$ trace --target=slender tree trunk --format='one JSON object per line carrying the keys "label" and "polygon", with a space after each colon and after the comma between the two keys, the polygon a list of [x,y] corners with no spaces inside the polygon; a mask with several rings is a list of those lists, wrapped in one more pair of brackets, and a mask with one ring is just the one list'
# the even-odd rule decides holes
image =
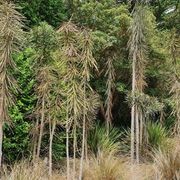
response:
{"label": "slender tree trunk", "polygon": [[139,163],[139,113],[137,105],[136,104],[135,112],[136,116],[135,115],[135,120],[136,122],[135,121],[136,125],[136,162]]}
{"label": "slender tree trunk", "polygon": [[139,117],[140,116],[139,120],[140,118],[140,150],[142,150],[142,146],[143,132],[143,118],[142,111],[141,109],[140,113]]}
{"label": "slender tree trunk", "polygon": [[86,135],[85,137],[86,130],[86,126],[85,125],[86,121],[85,120],[85,116],[83,119],[83,132],[82,147],[81,159],[80,166],[80,171],[79,180],[82,180],[83,167],[83,163],[85,151],[85,143],[86,139],[85,141]]}
{"label": "slender tree trunk", "polygon": [[42,140],[44,125],[44,121],[45,111],[44,113],[45,107],[45,101],[43,96],[42,102],[42,106],[41,119],[40,130],[38,142],[37,151],[37,158],[39,158],[40,154]]}
{"label": "slender tree trunk", "polygon": [[135,147],[134,149],[135,141],[134,143],[135,139],[135,107],[134,102],[135,104],[134,99],[135,83],[136,83],[135,80],[135,60],[136,62],[135,58],[133,58],[132,69],[132,90],[133,102],[131,110],[131,163],[134,163],[134,153]]}
{"label": "slender tree trunk", "polygon": [[0,169],[2,166],[2,150],[3,136],[3,124],[1,120],[0,125]]}
{"label": "slender tree trunk", "polygon": [[70,180],[70,166],[69,151],[69,126],[68,119],[69,121],[68,116],[68,111],[67,109],[67,113],[66,126],[66,151],[67,165],[67,180]]}
{"label": "slender tree trunk", "polygon": [[73,179],[75,180],[76,178],[76,155],[77,141],[77,136],[76,138],[77,133],[75,132],[77,131],[76,127],[77,129],[76,124],[76,119],[75,121],[74,128],[73,132],[74,130],[73,135]]}
{"label": "slender tree trunk", "polygon": [[88,161],[88,145],[87,138],[88,134],[87,136],[88,131],[87,133],[87,129],[86,127],[85,136],[85,140],[86,138],[85,145],[85,157],[87,163]]}
{"label": "slender tree trunk", "polygon": [[83,116],[83,131],[82,146],[82,151],[81,155],[80,168],[79,180],[82,180],[83,167],[83,163],[85,151],[85,146],[86,138],[85,140],[86,136],[86,109],[85,105],[86,101],[86,85],[84,85],[84,101]]}
{"label": "slender tree trunk", "polygon": [[33,142],[34,140],[33,145],[33,162],[35,162],[36,158],[37,147],[37,143],[38,139],[37,135],[39,122],[39,121],[38,117],[36,121],[35,131],[33,137],[34,135]]}
{"label": "slender tree trunk", "polygon": [[66,130],[66,151],[67,165],[67,180],[70,180],[70,165],[69,152],[69,127],[67,127]]}
{"label": "slender tree trunk", "polygon": [[135,150],[134,145],[135,133],[135,129],[134,124],[135,120],[134,116],[135,118],[135,108],[133,104],[131,111],[131,162],[133,165],[134,161],[134,148]]}
{"label": "slender tree trunk", "polygon": [[[56,124],[55,120],[52,121],[54,122],[49,122],[49,125],[50,129],[49,127],[50,131],[50,136],[49,151],[49,175],[51,178],[52,174],[52,146],[54,134],[55,129],[56,125]],[[52,125],[50,124],[52,123]]]}

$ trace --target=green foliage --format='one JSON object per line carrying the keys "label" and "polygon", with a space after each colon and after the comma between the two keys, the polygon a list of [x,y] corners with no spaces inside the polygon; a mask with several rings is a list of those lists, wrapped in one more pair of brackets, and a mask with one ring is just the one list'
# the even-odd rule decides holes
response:
{"label": "green foliage", "polygon": [[147,127],[147,139],[148,147],[155,149],[161,148],[163,149],[165,147],[168,135],[168,133],[167,129],[160,124],[158,123],[148,122]]}
{"label": "green foliage", "polygon": [[[149,157],[149,152],[151,152],[157,149],[166,149],[169,147],[168,142],[169,132],[166,127],[162,126],[161,124],[157,122],[153,122],[149,121],[148,123],[147,121],[146,129],[144,132],[145,134],[142,148],[141,149],[141,155],[142,153],[144,157]],[[129,129],[125,129],[122,135],[120,145],[121,143],[120,150],[121,152],[125,154],[128,154],[130,150],[131,138],[131,130]]]}
{"label": "green foliage", "polygon": [[[36,26],[31,30],[30,34],[30,38],[29,40],[33,49],[36,51],[37,57],[38,58],[36,63],[48,63],[52,60],[51,56],[51,52],[57,47],[57,39],[56,34],[52,26],[51,26],[45,22],[42,22],[38,25],[40,26]],[[39,61],[42,60],[43,62]]]}
{"label": "green foliage", "polygon": [[100,152],[105,152],[109,153],[112,152],[116,152],[118,151],[120,147],[119,148],[119,143],[118,141],[120,140],[121,134],[118,129],[114,128],[110,128],[109,133],[107,131],[106,127],[98,124],[91,130],[90,131],[88,137],[88,144],[90,151],[96,155]]}
{"label": "green foliage", "polygon": [[[75,17],[77,21],[82,23],[84,25],[89,27],[94,30],[97,29],[101,31],[105,31],[112,34],[115,33],[120,32],[121,28],[120,30],[121,27],[124,28],[128,26],[129,20],[130,19],[128,16],[129,13],[126,5],[117,6],[115,5],[115,1],[113,0],[105,0],[100,2],[96,1],[84,2],[80,4],[81,5],[77,7],[77,13]],[[119,29],[117,28],[118,26],[119,28]]]}
{"label": "green foliage", "polygon": [[[63,160],[64,157],[65,159],[66,153],[66,142],[65,144],[66,137],[65,130],[60,127],[58,127],[58,124],[53,138],[52,150],[52,154],[53,162],[57,163],[58,165],[59,161]],[[47,125],[44,131],[44,135],[42,140],[41,157],[48,157],[48,153],[49,153],[48,149],[49,145],[49,135],[48,128]]]}
{"label": "green foliage", "polygon": [[64,158],[66,154],[65,150],[66,152],[65,139],[65,131],[60,132],[56,133],[54,138],[53,141],[53,158],[55,161],[56,162],[57,162],[63,158]]}
{"label": "green foliage", "polygon": [[51,25],[55,27],[57,27],[61,25],[59,24],[67,18],[66,16],[65,5],[63,2],[63,0],[32,0],[29,2],[26,0],[13,0],[21,7],[21,11],[24,16],[28,19],[27,23],[29,26],[38,25],[41,21],[45,21]]}
{"label": "green foliage", "polygon": [[[81,90],[79,72],[82,65],[80,60],[83,53],[82,34],[78,32],[80,28],[91,31],[93,47],[93,57],[95,57],[99,71],[92,71],[92,77],[90,81],[91,86],[101,98],[101,107],[97,116],[93,112],[94,106],[99,107],[94,99],[90,104],[92,112],[88,112],[88,123],[94,119],[105,119],[104,107],[106,96],[106,87],[107,59],[113,59],[113,64],[115,71],[114,86],[112,92],[112,114],[113,124],[122,127],[129,126],[130,122],[130,110],[128,104],[136,103],[140,106],[147,119],[154,119],[158,122],[160,111],[164,116],[164,127],[157,123],[147,123],[148,144],[148,148],[158,148],[163,146],[168,135],[167,128],[170,129],[176,118],[177,115],[170,113],[178,110],[177,96],[170,97],[169,91],[171,86],[170,77],[175,74],[174,65],[171,61],[171,54],[169,51],[170,40],[172,39],[171,30],[177,33],[175,37],[178,46],[179,20],[179,3],[175,0],[168,0],[150,1],[148,7],[143,7],[146,12],[144,35],[147,41],[147,65],[144,70],[145,80],[148,83],[144,90],[144,94],[136,92],[134,98],[130,93],[127,98],[128,102],[125,101],[127,93],[131,90],[131,61],[129,61],[127,45],[129,38],[129,29],[132,19],[132,11],[133,5],[125,1],[117,3],[115,0],[86,0],[82,1],[78,0],[33,0],[29,1],[25,0],[13,0],[18,5],[22,7],[18,10],[27,18],[26,24],[33,29],[24,28],[29,32],[25,45],[25,49],[13,56],[19,71],[18,73],[10,72],[15,78],[20,86],[20,90],[16,96],[17,101],[16,105],[12,107],[9,113],[12,119],[11,127],[6,124],[4,128],[5,132],[3,145],[4,157],[5,161],[13,161],[29,154],[30,137],[29,133],[33,126],[35,106],[38,98],[38,93],[34,94],[36,83],[42,81],[42,76],[37,77],[37,72],[47,64],[54,67],[48,67],[55,77],[58,83],[52,85],[51,93],[51,99],[55,100],[56,95],[62,96],[65,100],[65,91],[72,92],[74,91],[72,84],[77,80],[76,90],[79,94]],[[101,151],[110,151],[119,148],[119,142],[120,134],[115,127],[107,134],[105,127],[97,125],[90,132],[88,139],[89,149],[96,155]],[[64,132],[57,128],[53,143],[53,156],[55,162],[64,157],[65,151]],[[77,25],[74,30],[67,37],[66,30],[57,34],[53,27],[57,28],[63,22],[70,18]],[[57,118],[58,122],[65,124],[66,114],[66,109],[57,110],[53,107],[57,104],[52,103],[46,113],[54,114]],[[127,130],[125,134],[125,138],[121,138],[123,145],[123,152],[128,152],[130,145],[130,132]],[[42,152],[46,155],[49,135],[46,131],[48,127],[46,123],[45,128],[45,136],[43,139],[44,146]],[[73,76],[72,59],[76,61],[73,65],[77,67],[73,82],[70,84],[66,75]],[[171,93],[180,92],[176,82],[173,87]],[[87,97],[88,102],[97,96],[88,92]],[[82,106],[79,105],[76,113],[82,115]],[[68,101],[74,98],[73,93],[69,93]],[[44,79],[48,81],[49,73],[44,73]],[[78,103],[82,104],[82,95],[80,94]],[[172,47],[174,55],[178,57],[179,51],[175,53]],[[179,74],[179,66],[177,66],[177,78]],[[67,49],[65,41],[69,43]],[[66,52],[59,52],[66,48]],[[41,105],[41,97],[39,97],[39,102]],[[45,96],[50,92],[45,91]],[[61,107],[66,107],[63,102]],[[179,59],[177,58],[177,63],[179,63]],[[40,114],[39,108],[37,111]]]}
{"label": "green foliage", "polygon": [[131,105],[134,104],[139,105],[143,111],[146,116],[151,115],[153,115],[158,112],[162,111],[164,106],[163,103],[159,102],[158,99],[154,97],[150,97],[150,96],[143,93],[136,92],[135,91],[134,96],[132,94],[128,94],[127,99],[127,101],[131,103]]}
{"label": "green foliage", "polygon": [[28,157],[28,156],[30,153],[29,149],[28,149],[30,141],[29,137],[29,133],[31,124],[24,119],[23,114],[23,113],[19,111],[18,106],[16,106],[11,110],[12,126],[13,127],[5,126],[4,132],[5,134],[3,143],[4,159],[6,162],[10,162],[12,163],[13,161],[21,159],[23,157]]}
{"label": "green foliage", "polygon": [[33,53],[33,49],[28,48],[23,51],[22,52],[17,54],[14,58],[18,68],[18,73],[14,74],[17,78],[16,78],[18,82],[20,89],[20,91],[16,98],[17,98],[17,102],[15,106],[11,109],[10,114],[12,121],[12,122],[9,126],[5,125],[5,132],[3,144],[3,150],[5,155],[4,157],[5,161],[10,162],[12,162],[19,159],[23,157],[27,157],[30,153],[29,148],[30,142],[30,138],[29,134],[31,127],[32,122],[30,121],[28,117],[31,113],[33,110],[34,106],[35,98],[33,94],[33,89],[34,81],[32,69],[31,70],[32,64],[32,60],[31,58]]}

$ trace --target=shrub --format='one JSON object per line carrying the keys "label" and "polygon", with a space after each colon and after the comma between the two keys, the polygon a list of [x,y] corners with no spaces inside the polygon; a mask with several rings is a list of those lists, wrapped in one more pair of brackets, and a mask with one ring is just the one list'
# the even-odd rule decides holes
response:
{"label": "shrub", "polygon": [[164,128],[161,124],[157,123],[149,122],[147,125],[147,141],[148,147],[155,149],[159,148],[163,148],[165,147],[168,135],[168,132],[165,127]]}
{"label": "shrub", "polygon": [[105,127],[98,124],[89,132],[88,139],[88,143],[90,151],[97,155],[97,153],[103,151],[111,153],[114,152],[114,153],[118,151],[120,143],[118,142],[120,138],[121,134],[116,128],[111,128],[108,134],[107,131]]}

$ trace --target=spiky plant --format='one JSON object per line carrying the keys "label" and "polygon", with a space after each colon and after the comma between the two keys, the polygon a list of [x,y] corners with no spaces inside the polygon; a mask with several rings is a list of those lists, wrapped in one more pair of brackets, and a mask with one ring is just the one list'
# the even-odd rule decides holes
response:
{"label": "spiky plant", "polygon": [[90,130],[89,134],[88,135],[88,144],[89,150],[91,153],[91,157],[88,163],[85,164],[85,168],[83,178],[87,180],[89,176],[92,179],[104,180],[108,180],[112,179],[113,180],[117,179],[121,179],[121,161],[116,156],[120,149],[120,145],[119,141],[121,136],[121,134],[118,129],[110,127],[109,132],[108,134],[107,131],[107,127],[99,124],[96,124],[96,126]]}
{"label": "spiky plant", "polygon": [[100,152],[105,152],[106,154],[110,153],[111,154],[116,154],[120,147],[118,146],[120,145],[119,140],[121,136],[120,131],[114,128],[110,128],[109,131],[108,135],[107,132],[107,131],[105,126],[102,126],[98,124],[91,130],[90,131],[88,137],[88,143],[89,149],[96,157],[99,151]]}
{"label": "spiky plant", "polygon": [[90,109],[90,105],[88,100],[87,93],[92,90],[89,83],[91,74],[91,69],[95,68],[97,71],[97,65],[96,61],[93,56],[92,50],[93,48],[93,44],[92,39],[89,32],[85,30],[84,30],[82,34],[82,41],[81,45],[82,49],[81,59],[82,69],[82,78],[83,96],[83,128],[82,137],[82,146],[80,169],[79,179],[81,180],[82,178],[83,166],[83,162],[86,149],[87,139],[87,129],[88,116],[88,112]]}
{"label": "spiky plant", "polygon": [[167,142],[168,133],[167,129],[160,124],[151,122],[150,121],[147,125],[147,141],[149,148],[153,149],[164,148],[164,147]]}
{"label": "spiky plant", "polygon": [[[34,134],[34,147],[33,158],[37,157],[38,158],[39,158],[41,147],[41,145],[45,120],[47,120],[47,109],[48,109],[47,105],[50,104],[50,96],[53,82],[52,69],[52,64],[53,60],[51,56],[51,52],[55,49],[56,41],[56,39],[55,32],[51,26],[46,23],[42,22],[39,26],[34,28],[31,33],[31,39],[32,47],[35,49],[36,53],[35,66],[36,82],[36,86],[35,90],[37,97],[37,102],[35,111],[36,117],[36,123],[35,127],[36,131],[36,134]],[[40,127],[39,129],[37,128]]]}
{"label": "spiky plant", "polygon": [[14,101],[14,97],[13,94],[18,91],[17,90],[17,85],[15,80],[11,74],[11,70],[12,71],[16,70],[15,64],[12,57],[13,53],[17,52],[21,46],[22,41],[23,43],[24,34],[23,30],[22,30],[24,26],[23,24],[24,18],[16,9],[15,5],[11,3],[9,3],[5,1],[0,1],[0,166],[2,162],[2,151],[3,131],[3,127],[4,123],[8,121],[10,119],[8,111],[11,106],[12,106]]}
{"label": "spiky plant", "polygon": [[83,92],[81,84],[81,75],[79,67],[80,63],[80,59],[78,46],[78,42],[80,35],[80,33],[77,27],[77,26],[70,22],[68,22],[63,24],[61,28],[58,31],[60,44],[61,44],[60,52],[62,56],[61,57],[61,61],[64,61],[66,65],[66,71],[64,76],[64,80],[66,88],[65,92],[66,102],[65,101],[66,107],[66,111],[67,116],[66,121],[66,144],[67,166],[67,179],[70,179],[70,171],[69,150],[69,137],[70,129],[72,129],[73,133],[73,149],[74,153],[73,170],[73,177],[75,180],[76,161],[77,139],[77,128],[79,125],[79,121],[78,121],[82,113],[83,105]]}
{"label": "spiky plant", "polygon": [[[130,33],[131,33],[129,41],[129,50],[130,56],[132,59],[132,96],[134,96],[134,93],[137,91],[141,93],[143,92],[145,85],[146,87],[145,76],[145,70],[147,57],[146,56],[146,46],[145,29],[145,25],[144,20],[146,13],[145,14],[145,9],[141,4],[137,3],[133,11],[133,20],[132,24],[130,28]],[[142,143],[143,118],[142,109],[134,103],[134,99],[133,101],[131,111],[131,155],[132,161],[133,163],[135,158],[137,163],[138,161],[139,163],[139,155],[140,147]],[[135,156],[134,158],[134,154],[135,152]]]}
{"label": "spiky plant", "polygon": [[65,66],[64,76],[63,80],[65,85],[65,89],[64,93],[66,101],[65,101],[67,113],[66,126],[66,143],[67,165],[67,178],[69,178],[70,171],[69,158],[69,134],[71,129],[73,133],[73,150],[74,154],[73,167],[73,178],[75,178],[76,164],[77,138],[77,128],[82,129],[82,138],[81,155],[80,170],[79,179],[83,178],[82,177],[82,172],[84,156],[87,151],[87,128],[92,120],[98,105],[97,100],[97,95],[93,91],[89,83],[91,75],[91,69],[95,68],[97,71],[97,65],[92,52],[93,48],[93,44],[92,39],[90,33],[86,30],[82,30],[70,22],[68,22],[63,24],[61,28],[58,30],[60,46],[60,50],[59,54],[61,54],[60,60],[60,64],[64,64]]}

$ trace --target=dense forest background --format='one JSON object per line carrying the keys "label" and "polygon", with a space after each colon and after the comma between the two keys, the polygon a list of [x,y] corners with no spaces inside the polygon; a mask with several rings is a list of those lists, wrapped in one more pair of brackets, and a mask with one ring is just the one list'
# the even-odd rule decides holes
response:
{"label": "dense forest background", "polygon": [[[65,82],[70,82],[69,77],[73,74],[73,70],[58,60],[65,56],[58,50],[65,48],[68,43],[66,35],[69,32],[70,41],[79,52],[83,53],[87,51],[87,56],[92,59],[89,70],[85,70],[88,79],[83,81],[88,84],[86,97],[90,107],[88,114],[89,118],[87,127],[93,131],[95,127],[104,125],[116,129],[123,134],[121,138],[127,135],[131,126],[131,107],[132,99],[136,98],[136,101],[144,107],[147,121],[159,125],[172,135],[180,133],[176,128],[180,118],[179,110],[180,108],[180,73],[179,50],[180,16],[178,0],[150,0],[146,5],[142,5],[144,13],[143,17],[143,33],[146,45],[142,45],[145,50],[145,55],[146,63],[142,62],[140,69],[143,73],[142,81],[143,87],[143,92],[137,92],[133,98],[131,94],[132,88],[132,57],[130,53],[132,49],[131,34],[135,8],[137,2],[124,0],[15,0],[11,1],[17,6],[17,11],[24,16],[23,21],[24,37],[20,43],[20,49],[18,52],[14,51],[12,55],[17,67],[15,71],[10,69],[11,74],[17,82],[18,86],[18,91],[12,91],[15,96],[15,103],[10,107],[8,111],[11,121],[4,124],[3,149],[2,163],[11,164],[25,158],[33,158],[33,147],[36,140],[36,133],[37,123],[36,119],[40,117],[43,112],[42,107],[44,101],[44,114],[51,114],[51,108],[56,110],[52,110],[53,118],[56,113],[56,124],[52,148],[53,161],[55,164],[66,157],[66,112],[64,108],[64,98],[68,96],[65,91],[72,86]],[[44,158],[48,156],[49,142],[50,137],[53,124],[49,123],[47,118],[44,124],[44,129],[42,133],[42,141],[39,156]],[[55,79],[48,74],[48,70],[52,64],[56,64]],[[81,32],[85,38],[87,33],[92,38],[85,43],[86,38],[81,40]],[[81,122],[77,130],[77,139],[81,137]],[[51,85],[51,90],[48,89],[49,80],[53,82],[59,82]],[[73,156],[73,149],[70,148],[70,156]],[[70,134],[70,144],[73,143],[73,139]],[[83,91],[82,94],[76,95],[83,99]],[[60,96],[60,100],[51,100]],[[55,101],[53,106],[49,101]],[[124,147],[121,152],[127,151]],[[65,76],[68,79],[62,80]],[[48,107],[46,113],[46,104]],[[90,45],[86,47],[86,43]]]}

